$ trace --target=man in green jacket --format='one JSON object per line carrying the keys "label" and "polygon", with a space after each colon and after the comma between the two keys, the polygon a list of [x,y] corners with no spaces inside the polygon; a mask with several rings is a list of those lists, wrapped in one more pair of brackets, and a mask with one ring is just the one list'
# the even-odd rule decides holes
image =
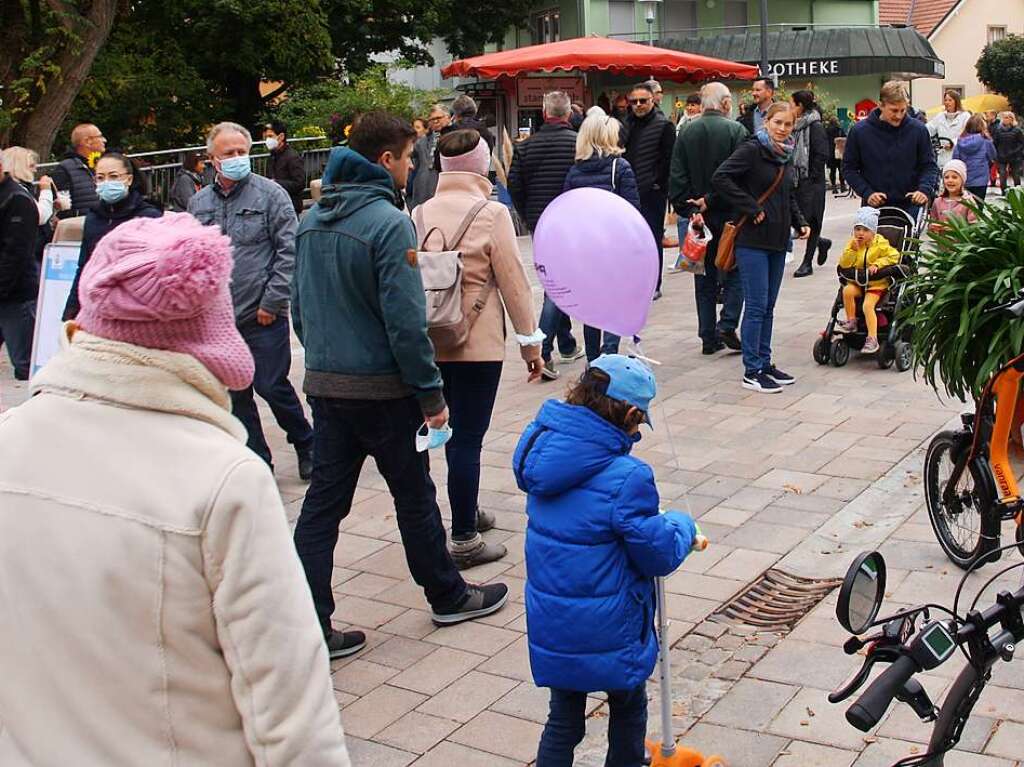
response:
{"label": "man in green jacket", "polygon": [[426,425],[437,442],[443,440],[448,418],[441,378],[427,332],[424,290],[417,265],[417,242],[411,219],[402,211],[399,190],[406,186],[415,133],[407,122],[381,112],[364,115],[350,135],[349,146],[333,148],[324,174],[322,199],[307,213],[299,229],[292,306],[294,329],[305,347],[305,390],[312,408],[314,425],[313,474],[295,530],[296,547],[306,572],[331,658],[346,657],[361,648],[366,640],[360,632],[334,632],[330,623],[335,606],[332,591],[333,558],[340,523],[349,513],[362,465],[372,455],[393,496],[399,529],[412,577],[425,593],[437,625],[447,625],[488,615],[500,609],[508,598],[506,585],[467,586],[450,557],[426,453],[416,450],[416,432]]}
{"label": "man in green jacket", "polygon": [[[718,243],[725,223],[733,216],[712,189],[711,179],[720,164],[725,161],[748,136],[747,131],[741,124],[728,118],[733,104],[731,93],[723,83],[713,82],[705,85],[701,90],[702,115],[688,124],[687,128],[679,134],[674,146],[669,176],[669,198],[680,219],[680,241],[682,245],[687,226],[707,226],[713,237],[708,246],[704,262],[705,274],[695,276],[695,294],[698,317],[698,333],[702,341],[703,354],[713,354],[724,348],[740,350],[740,341],[736,333],[743,304],[743,297],[736,270],[721,276],[715,266]],[[720,320],[716,309],[720,287],[724,298]]]}

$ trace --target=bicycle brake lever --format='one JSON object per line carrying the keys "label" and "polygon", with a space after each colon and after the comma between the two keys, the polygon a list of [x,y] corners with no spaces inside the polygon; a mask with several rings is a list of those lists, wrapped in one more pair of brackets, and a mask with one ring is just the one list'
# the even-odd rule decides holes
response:
{"label": "bicycle brake lever", "polygon": [[843,646],[844,651],[847,655],[851,655],[855,654],[865,646],[885,638],[883,634],[876,634],[862,639],[855,635],[846,640]]}
{"label": "bicycle brake lever", "polygon": [[[862,686],[869,677],[872,666],[878,662],[893,663],[899,656],[899,646],[885,647],[880,647],[876,644],[870,650],[861,668],[835,690],[829,694],[827,698],[830,703],[838,703],[848,698]],[[879,639],[882,637],[873,637],[869,640]]]}

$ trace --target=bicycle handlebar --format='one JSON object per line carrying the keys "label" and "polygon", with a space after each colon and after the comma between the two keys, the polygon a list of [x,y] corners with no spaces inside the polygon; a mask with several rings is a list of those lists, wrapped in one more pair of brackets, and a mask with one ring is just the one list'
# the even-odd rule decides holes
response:
{"label": "bicycle handlebar", "polygon": [[893,699],[911,677],[920,670],[915,661],[907,655],[901,655],[894,663],[879,676],[846,712],[847,721],[860,730],[866,732],[870,730],[879,722],[886,712]]}

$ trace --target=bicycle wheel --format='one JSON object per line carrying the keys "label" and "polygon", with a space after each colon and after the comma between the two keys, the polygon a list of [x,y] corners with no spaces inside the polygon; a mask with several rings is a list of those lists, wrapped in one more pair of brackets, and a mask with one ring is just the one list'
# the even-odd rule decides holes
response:
{"label": "bicycle wheel", "polygon": [[962,439],[963,432],[944,431],[936,435],[929,445],[925,459],[924,480],[928,513],[933,529],[944,552],[957,566],[966,569],[983,553],[983,514],[991,512],[991,497],[986,487],[976,481],[969,467],[964,472],[956,488],[957,497],[950,507],[943,502],[943,492],[953,472],[957,455],[956,450]]}
{"label": "bicycle wheel", "polygon": [[1024,554],[1024,524],[1017,524],[1016,527],[1016,533],[1015,533],[1018,549],[1023,556]]}

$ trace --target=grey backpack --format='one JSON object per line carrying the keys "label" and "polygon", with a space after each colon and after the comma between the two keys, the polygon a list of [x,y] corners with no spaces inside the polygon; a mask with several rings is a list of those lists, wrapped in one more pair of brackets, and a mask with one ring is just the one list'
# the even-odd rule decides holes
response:
{"label": "grey backpack", "polygon": [[[465,234],[478,214],[489,202],[485,199],[477,202],[470,210],[460,224],[450,245],[439,227],[434,227],[425,232],[422,204],[416,208],[414,218],[420,242],[417,257],[426,298],[426,316],[429,335],[437,351],[449,351],[457,348],[467,341],[472,327],[487,303],[494,281],[492,272],[476,301],[467,312],[464,306],[462,284],[464,270],[462,254],[457,248]],[[436,232],[441,235],[442,247],[440,251],[427,250],[427,240]]]}

